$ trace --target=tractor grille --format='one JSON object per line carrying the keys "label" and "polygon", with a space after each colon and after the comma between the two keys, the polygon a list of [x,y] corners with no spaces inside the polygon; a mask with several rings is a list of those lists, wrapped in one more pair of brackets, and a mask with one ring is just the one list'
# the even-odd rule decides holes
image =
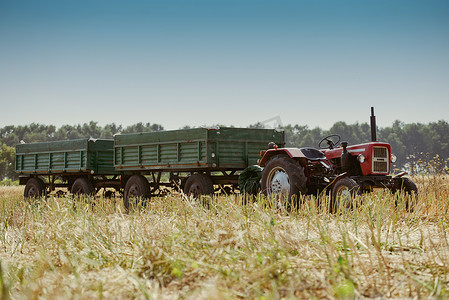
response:
{"label": "tractor grille", "polygon": [[389,171],[389,160],[388,149],[385,147],[374,147],[373,150],[373,173],[388,173]]}
{"label": "tractor grille", "polygon": [[373,155],[374,157],[383,158],[387,158],[387,148],[383,147],[374,147],[373,150]]}

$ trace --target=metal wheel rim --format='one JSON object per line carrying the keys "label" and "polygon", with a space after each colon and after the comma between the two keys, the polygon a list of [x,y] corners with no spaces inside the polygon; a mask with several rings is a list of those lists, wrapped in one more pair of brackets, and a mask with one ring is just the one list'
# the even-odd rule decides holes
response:
{"label": "metal wheel rim", "polygon": [[336,205],[338,206],[342,205],[341,206],[345,208],[349,208],[352,201],[352,194],[349,188],[345,186],[342,186],[338,188],[336,192]]}
{"label": "metal wheel rim", "polygon": [[276,167],[271,170],[268,175],[267,179],[267,183],[268,195],[283,195],[288,196],[290,192],[290,182],[289,177],[285,170],[286,169],[284,169],[280,167]]}

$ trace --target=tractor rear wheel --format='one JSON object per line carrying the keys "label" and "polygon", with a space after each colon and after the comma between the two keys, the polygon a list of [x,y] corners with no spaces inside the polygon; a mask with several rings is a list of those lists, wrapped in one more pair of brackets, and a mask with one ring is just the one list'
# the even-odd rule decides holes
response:
{"label": "tractor rear wheel", "polygon": [[360,194],[360,187],[358,183],[354,180],[350,178],[346,177],[341,179],[333,186],[331,196],[330,208],[330,212],[335,213],[335,212],[347,210],[352,208],[353,200],[355,196]]}
{"label": "tractor rear wheel", "polygon": [[150,185],[147,179],[142,175],[132,175],[127,181],[125,187],[124,197],[123,198],[125,210],[128,212],[130,208],[132,202],[138,200],[149,199],[151,194]]}
{"label": "tractor rear wheel", "polygon": [[262,173],[261,186],[262,192],[266,195],[268,200],[274,205],[280,205],[289,211],[294,207],[298,207],[300,195],[307,193],[306,181],[307,181],[303,168],[298,161],[287,156],[275,156],[268,161]]}
{"label": "tractor rear wheel", "polygon": [[38,178],[30,178],[27,182],[24,191],[24,197],[30,199],[35,199],[40,198],[44,194],[46,186],[42,179]]}

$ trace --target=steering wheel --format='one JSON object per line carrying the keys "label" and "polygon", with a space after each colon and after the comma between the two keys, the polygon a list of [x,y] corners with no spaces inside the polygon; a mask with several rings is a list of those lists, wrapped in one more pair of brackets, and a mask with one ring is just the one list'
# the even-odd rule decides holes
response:
{"label": "steering wheel", "polygon": [[[340,136],[336,134],[332,134],[325,137],[319,142],[319,147],[320,149],[324,149],[329,148],[327,149],[332,149],[340,143],[341,137]],[[323,147],[323,145],[322,145],[325,140],[327,144],[328,145]]]}

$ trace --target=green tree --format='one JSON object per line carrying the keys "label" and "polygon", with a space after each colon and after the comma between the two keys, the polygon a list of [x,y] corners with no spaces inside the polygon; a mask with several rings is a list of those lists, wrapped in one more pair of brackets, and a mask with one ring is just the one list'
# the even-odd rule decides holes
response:
{"label": "green tree", "polygon": [[265,125],[263,123],[259,122],[257,122],[257,123],[249,125],[248,128],[259,129],[264,129],[265,127]]}
{"label": "green tree", "polygon": [[147,132],[162,131],[163,129],[163,127],[162,126],[158,124],[154,124],[148,123],[144,124],[141,122],[138,123],[133,125],[131,125],[129,126],[124,129],[123,129],[122,133],[132,133]]}
{"label": "green tree", "polygon": [[432,123],[428,125],[430,133],[430,144],[431,148],[430,152],[434,155],[438,154],[440,156],[444,157],[449,158],[449,123],[445,121],[440,121]]}
{"label": "green tree", "polygon": [[123,129],[121,125],[118,126],[114,123],[110,123],[112,124],[107,124],[103,129],[99,137],[99,138],[106,139],[111,139],[116,134],[120,134]]}
{"label": "green tree", "polygon": [[6,178],[14,179],[18,178],[15,172],[15,148],[2,143],[0,146],[0,180],[2,180]]}
{"label": "green tree", "polygon": [[0,131],[1,142],[9,146],[15,145],[15,144],[19,143],[20,140],[16,133],[16,127],[14,126],[7,126],[3,128]]}
{"label": "green tree", "polygon": [[309,129],[307,125],[290,125],[290,124],[284,127],[286,140],[286,147],[299,147],[297,148],[305,147],[317,147],[320,140],[323,136],[323,131],[321,128],[317,127],[313,129]]}

